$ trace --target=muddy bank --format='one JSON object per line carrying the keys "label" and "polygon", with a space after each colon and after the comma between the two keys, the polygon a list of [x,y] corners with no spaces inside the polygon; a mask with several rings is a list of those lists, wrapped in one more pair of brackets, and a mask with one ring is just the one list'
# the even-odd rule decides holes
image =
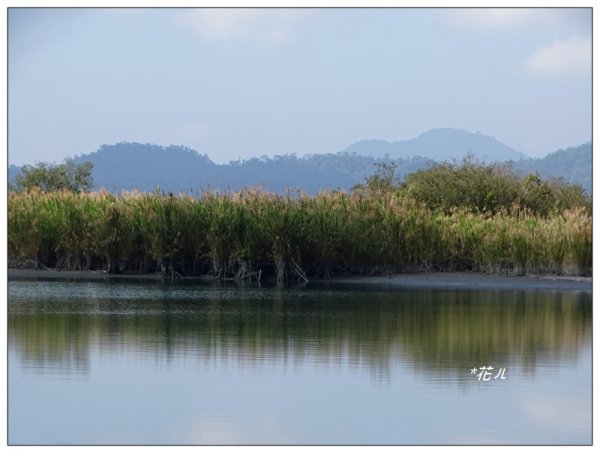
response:
{"label": "muddy bank", "polygon": [[[134,273],[109,274],[103,271],[79,271],[65,270],[43,269],[8,268],[8,278],[33,279],[37,278],[48,279],[67,279],[104,280],[113,279],[156,280],[156,281],[166,279],[158,273],[148,273],[144,274]],[[201,276],[197,277],[186,277],[185,280],[214,281],[218,279],[207,276]]]}
{"label": "muddy bank", "polygon": [[518,276],[472,273],[450,273],[440,272],[438,273],[406,274],[343,278],[331,278],[332,283],[371,285],[394,287],[416,287],[468,289],[473,288],[482,289],[524,289],[569,290],[592,291],[592,277],[567,277],[547,275]]}
{"label": "muddy bank", "polygon": [[[467,289],[471,288],[486,289],[546,289],[592,291],[592,277],[586,277],[542,275],[522,276],[513,276],[473,273],[452,273],[438,272],[436,273],[401,274],[372,276],[361,276],[339,277],[326,280],[327,283],[336,284],[344,284],[371,285],[393,287],[415,287]],[[160,280],[163,278],[158,274],[108,274],[104,272],[86,271],[70,271],[26,269],[8,269],[8,278],[77,279],[95,279],[102,280],[115,279]],[[216,281],[217,279],[207,276],[187,277],[183,280],[208,281]]]}

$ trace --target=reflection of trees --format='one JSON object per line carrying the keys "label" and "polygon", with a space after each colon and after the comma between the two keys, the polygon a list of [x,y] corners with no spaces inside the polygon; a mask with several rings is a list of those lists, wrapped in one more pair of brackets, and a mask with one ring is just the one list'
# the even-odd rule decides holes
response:
{"label": "reflection of trees", "polygon": [[13,317],[9,315],[9,348],[15,347],[19,348],[24,361],[28,365],[41,371],[45,369],[57,369],[73,371],[87,371],[89,366],[89,353],[90,333],[87,328],[90,323],[85,315],[45,314],[43,313]]}
{"label": "reflection of trees", "polygon": [[441,368],[463,371],[490,362],[504,367],[511,360],[517,360],[528,369],[539,360],[575,358],[578,350],[590,341],[592,317],[590,293],[557,293],[490,291],[424,291],[311,293],[309,297],[287,292],[270,293],[269,298],[145,300],[96,301],[92,304],[83,301],[53,302],[51,311],[46,304],[27,303],[28,310],[13,310],[9,315],[9,345],[29,362],[42,368],[56,364],[71,370],[86,369],[90,351],[118,349],[123,352],[167,361],[181,355],[208,361],[232,360],[247,366],[260,366],[270,359],[285,360],[288,366],[308,359],[334,366],[339,363],[370,368],[377,373],[384,373],[398,355],[408,355],[418,368],[436,371]]}
{"label": "reflection of trees", "polygon": [[489,291],[485,292],[439,292],[412,305],[407,322],[403,323],[400,335],[404,347],[418,360],[429,366],[439,366],[440,362],[451,361],[451,365],[463,369],[492,362],[498,364],[506,364],[508,360],[518,357],[525,368],[532,368],[538,359],[550,360],[576,357],[576,353],[585,341],[591,338],[591,294],[517,292]]}

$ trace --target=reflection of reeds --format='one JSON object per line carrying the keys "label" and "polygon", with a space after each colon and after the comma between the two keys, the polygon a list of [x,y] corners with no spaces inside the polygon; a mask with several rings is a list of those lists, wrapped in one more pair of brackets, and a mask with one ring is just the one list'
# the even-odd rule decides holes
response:
{"label": "reflection of reeds", "polygon": [[[93,334],[86,329],[90,326],[90,318],[81,315],[67,314],[50,314],[42,316],[34,315],[23,318],[17,317],[13,320],[17,323],[11,323],[11,333],[9,343],[10,347],[18,347],[21,352],[23,361],[33,367],[39,369],[46,367],[56,370],[58,365],[65,371],[87,371],[89,367],[89,352]],[[26,322],[20,323],[24,318]]]}
{"label": "reflection of reeds", "polygon": [[477,213],[457,207],[449,212],[434,211],[398,192],[380,191],[347,193],[329,192],[310,197],[303,193],[278,195],[252,190],[231,194],[208,193],[200,197],[131,193],[115,195],[102,191],[92,194],[63,192],[43,193],[36,190],[19,194],[11,193],[8,199],[8,251],[11,262],[31,261],[45,266],[69,269],[104,268],[110,272],[129,271],[139,272],[158,271],[166,275],[212,273],[218,277],[257,278],[259,274],[275,276],[279,280],[312,276],[328,276],[332,271],[359,272],[417,270],[466,270],[525,273],[540,272],[591,274],[592,216],[582,207],[539,217],[521,208],[490,213]]}
{"label": "reflection of reeds", "polygon": [[488,292],[470,298],[460,297],[458,293],[442,294],[436,299],[426,299],[422,305],[411,313],[412,322],[404,324],[401,329],[401,341],[412,354],[432,364],[450,360],[456,365],[468,366],[467,360],[484,362],[510,359],[513,354],[522,355],[523,366],[532,366],[539,357],[553,359],[561,356],[575,358],[583,338],[591,339],[591,307],[589,295],[586,304],[584,295],[565,295],[557,294],[541,296],[525,292]]}
{"label": "reflection of reeds", "polygon": [[[590,293],[550,293],[506,291],[439,291],[348,293],[336,297],[330,293],[324,300],[315,292],[297,299],[282,292],[274,298],[245,300],[243,291],[234,299],[152,300],[123,300],[118,302],[99,300],[82,302],[53,300],[51,304],[14,302],[14,310],[9,306],[8,330],[11,348],[16,348],[28,360],[44,366],[48,363],[86,363],[92,348],[126,347],[150,357],[171,357],[179,355],[224,359],[288,358],[294,361],[310,358],[325,363],[346,360],[352,364],[364,364],[377,370],[386,369],[398,354],[406,355],[420,368],[442,371],[442,367],[463,370],[492,361],[499,366],[515,359],[528,369],[541,360],[573,360],[581,349],[590,345],[592,321],[591,298]],[[69,304],[92,306],[91,314],[73,313]],[[117,316],[123,310],[130,315]]]}

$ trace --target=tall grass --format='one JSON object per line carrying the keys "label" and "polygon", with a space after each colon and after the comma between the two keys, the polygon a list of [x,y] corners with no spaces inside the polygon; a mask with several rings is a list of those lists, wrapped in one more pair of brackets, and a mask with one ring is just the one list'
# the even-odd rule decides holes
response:
{"label": "tall grass", "polygon": [[566,209],[542,216],[519,206],[494,212],[475,212],[466,208],[432,209],[403,192],[387,190],[364,192],[328,192],[312,197],[302,193],[279,195],[252,190],[229,194],[206,193],[199,197],[133,193],[115,195],[102,191],[94,193],[53,192],[45,193],[34,190],[18,194],[10,193],[8,200],[8,252],[11,265],[27,264],[68,269],[101,269],[110,272],[159,272],[167,276],[210,274],[220,278],[257,279],[270,276],[280,281],[328,276],[334,273],[360,273],[435,270],[465,270],[524,274],[545,272],[590,275],[592,263],[592,217],[585,208]]}

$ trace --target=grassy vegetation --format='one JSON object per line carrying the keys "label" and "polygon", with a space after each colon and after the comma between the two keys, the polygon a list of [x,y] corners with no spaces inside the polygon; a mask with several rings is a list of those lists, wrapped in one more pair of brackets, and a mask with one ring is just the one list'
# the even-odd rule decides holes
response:
{"label": "grassy vegetation", "polygon": [[[62,191],[45,193],[37,190],[8,194],[8,242],[9,264],[24,263],[64,269],[101,269],[110,272],[159,272],[166,276],[210,274],[220,278],[254,279],[272,277],[280,281],[325,277],[335,273],[402,272],[428,270],[518,273],[592,274],[592,218],[588,201],[559,186],[560,191],[532,178],[519,180],[525,187],[542,188],[536,202],[544,201],[539,209],[524,197],[500,198],[502,182],[482,190],[496,190],[486,200],[502,200],[489,209],[481,209],[471,203],[441,203],[434,198],[423,200],[422,192],[430,189],[424,184],[417,186],[418,175],[400,185],[372,183],[348,192],[329,192],[310,197],[300,192],[281,196],[252,189],[232,194],[207,193],[200,197],[131,193],[116,195],[103,191],[92,193]],[[477,169],[469,168],[466,180],[452,183],[462,188],[454,189],[437,186],[438,199],[449,200],[452,193],[470,196],[466,183],[478,187]],[[480,165],[480,177],[490,179],[487,166]],[[567,193],[572,201],[563,203],[559,193]],[[426,172],[419,175],[430,178]]]}

